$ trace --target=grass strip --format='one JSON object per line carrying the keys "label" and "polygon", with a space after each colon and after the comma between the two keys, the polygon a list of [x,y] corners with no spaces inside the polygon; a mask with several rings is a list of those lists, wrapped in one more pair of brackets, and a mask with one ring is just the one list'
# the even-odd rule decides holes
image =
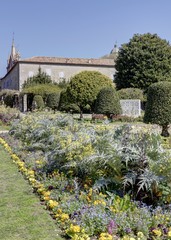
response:
{"label": "grass strip", "polygon": [[0,240],[58,240],[63,240],[59,235],[60,231],[55,224],[54,220],[50,217],[49,213],[45,210],[38,197],[32,193],[32,188],[18,171],[16,165],[14,165],[8,153],[4,150],[2,146],[0,145],[0,203]]}

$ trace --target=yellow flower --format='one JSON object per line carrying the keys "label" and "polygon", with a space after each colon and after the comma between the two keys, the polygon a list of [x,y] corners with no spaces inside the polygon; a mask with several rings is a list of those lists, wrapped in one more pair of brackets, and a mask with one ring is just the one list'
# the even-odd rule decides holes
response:
{"label": "yellow flower", "polygon": [[63,212],[60,216],[62,222],[63,222],[69,219],[69,215],[64,213]]}
{"label": "yellow flower", "polygon": [[168,237],[171,237],[171,229],[167,234]]}
{"label": "yellow flower", "polygon": [[138,237],[143,238],[144,236],[145,235],[141,232],[138,232],[137,235]]}
{"label": "yellow flower", "polygon": [[90,240],[90,237],[86,234],[80,234],[82,235],[75,234],[72,238],[72,240]]}
{"label": "yellow flower", "polygon": [[33,176],[35,175],[33,174],[35,174],[33,170],[28,170],[28,175]]}
{"label": "yellow flower", "polygon": [[62,209],[58,209],[57,212],[59,214],[61,214],[62,213]]}
{"label": "yellow flower", "polygon": [[75,225],[71,224],[69,230],[67,231],[74,233],[78,233],[82,230],[81,229],[79,225]]}
{"label": "yellow flower", "polygon": [[50,196],[44,196],[43,199],[44,200],[46,201],[50,200]]}
{"label": "yellow flower", "polygon": [[100,240],[112,240],[113,237],[111,237],[113,236],[107,233],[101,233],[99,239]]}
{"label": "yellow flower", "polygon": [[93,189],[91,187],[89,190],[88,196],[91,197],[93,192]]}
{"label": "yellow flower", "polygon": [[44,195],[45,189],[46,188],[40,187],[39,187],[37,191],[38,193]]}
{"label": "yellow flower", "polygon": [[99,204],[106,206],[106,202],[103,200],[95,200],[94,203],[94,205],[98,205]]}
{"label": "yellow flower", "polygon": [[52,192],[48,191],[44,191],[43,193],[44,197],[49,196],[50,196],[50,193]]}
{"label": "yellow flower", "polygon": [[159,229],[155,229],[151,231],[157,236],[161,236],[162,234],[161,230]]}
{"label": "yellow flower", "polygon": [[52,209],[57,206],[58,206],[58,202],[54,200],[52,200],[52,199],[48,201],[48,204],[47,204],[50,209]]}
{"label": "yellow flower", "polygon": [[34,185],[35,182],[36,184],[36,179],[32,177],[30,177],[29,180],[30,183]]}
{"label": "yellow flower", "polygon": [[123,240],[129,240],[129,236],[125,235],[122,239]]}

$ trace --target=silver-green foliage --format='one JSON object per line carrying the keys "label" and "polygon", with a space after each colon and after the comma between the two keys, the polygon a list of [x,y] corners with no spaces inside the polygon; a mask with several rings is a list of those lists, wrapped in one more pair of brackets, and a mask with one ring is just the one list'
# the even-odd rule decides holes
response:
{"label": "silver-green foliage", "polygon": [[171,176],[171,157],[170,150],[163,149],[160,135],[152,133],[136,131],[129,124],[116,129],[107,125],[98,127],[94,125],[86,125],[82,123],[75,122],[71,116],[63,115],[53,118],[41,115],[37,117],[28,116],[24,119],[11,130],[14,136],[22,140],[24,144],[25,150],[33,151],[39,151],[41,157],[44,156],[45,164],[41,170],[43,175],[52,172],[56,169],[68,173],[72,172],[73,176],[82,179],[90,178],[92,181],[96,190],[107,189],[118,192],[121,194],[128,193],[135,199],[141,199],[151,204],[154,201],[158,201],[158,194],[164,187],[169,188]]}

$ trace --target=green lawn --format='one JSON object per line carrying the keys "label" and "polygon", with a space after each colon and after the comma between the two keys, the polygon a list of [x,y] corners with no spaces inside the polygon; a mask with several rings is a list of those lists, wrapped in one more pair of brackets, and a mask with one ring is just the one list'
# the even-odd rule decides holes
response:
{"label": "green lawn", "polygon": [[43,204],[42,206],[38,197],[32,193],[32,188],[19,172],[7,153],[3,149],[0,145],[0,239],[3,240],[48,240],[63,239],[58,235],[59,231],[56,226],[54,220],[50,217],[49,212],[45,210]]}

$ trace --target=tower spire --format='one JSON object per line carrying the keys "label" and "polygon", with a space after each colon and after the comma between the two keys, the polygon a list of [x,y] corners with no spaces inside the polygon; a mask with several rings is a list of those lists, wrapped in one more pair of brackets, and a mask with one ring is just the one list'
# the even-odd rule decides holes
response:
{"label": "tower spire", "polygon": [[14,60],[16,53],[16,51],[14,43],[14,33],[13,31],[13,36],[11,50],[11,55]]}
{"label": "tower spire", "polygon": [[11,52],[7,62],[7,72],[9,71],[20,58],[20,55],[18,51],[16,50],[14,42],[14,31],[13,34],[11,49]]}

